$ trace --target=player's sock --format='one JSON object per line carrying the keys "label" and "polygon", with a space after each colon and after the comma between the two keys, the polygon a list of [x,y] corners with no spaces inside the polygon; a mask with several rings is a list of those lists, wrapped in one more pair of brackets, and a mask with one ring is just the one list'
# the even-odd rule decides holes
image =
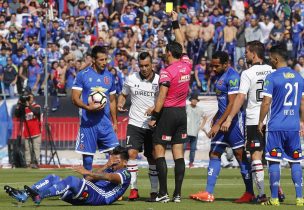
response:
{"label": "player's sock", "polygon": [[181,158],[174,160],[175,164],[175,170],[174,168],[175,176],[175,190],[173,195],[175,196],[177,195],[181,195],[181,189],[184,177],[185,171],[185,165],[184,158]]}
{"label": "player's sock", "polygon": [[31,188],[38,192],[38,193],[44,191],[46,189],[47,189],[52,186],[56,183],[60,181],[60,177],[56,175],[52,174],[51,174],[40,180],[31,186]]}
{"label": "player's sock", "polygon": [[250,192],[248,193],[254,194],[253,187],[252,179],[251,174],[251,169],[250,164],[246,158],[246,161],[244,157],[244,160],[240,162],[239,161],[240,171],[246,188],[246,192]]}
{"label": "player's sock", "polygon": [[158,192],[158,173],[156,169],[156,165],[149,165],[149,177],[151,185],[151,192]]}
{"label": "player's sock", "polygon": [[263,165],[261,160],[253,160],[251,164],[252,176],[252,178],[254,182],[255,183],[259,193],[259,196],[261,196],[265,194],[264,189],[264,172]]}
{"label": "player's sock", "polygon": [[291,163],[291,173],[293,182],[294,182],[296,194],[296,198],[301,198],[303,197],[302,192],[302,169],[300,163]]}
{"label": "player's sock", "polygon": [[95,156],[91,155],[87,155],[83,154],[83,167],[87,170],[91,171],[92,170],[93,158]]}
{"label": "player's sock", "polygon": [[162,197],[163,196],[167,194],[167,166],[166,162],[165,157],[161,157],[156,159],[156,167],[158,172],[159,186],[159,193]]}
{"label": "player's sock", "polygon": [[132,160],[130,159],[127,164],[127,168],[131,175],[131,180],[130,185],[131,189],[138,189],[137,186],[137,181],[138,169],[137,160]]}
{"label": "player's sock", "polygon": [[213,194],[214,193],[214,189],[218,175],[219,175],[221,168],[221,162],[219,158],[210,158],[208,169],[207,176],[207,182],[206,191],[211,194]]}
{"label": "player's sock", "polygon": [[269,162],[269,177],[271,193],[271,197],[274,198],[278,198],[278,194],[280,182],[280,163],[278,162]]}
{"label": "player's sock", "polygon": [[51,197],[61,195],[65,193],[68,190],[72,191],[75,195],[79,192],[79,188],[80,188],[82,184],[82,180],[79,178],[72,176],[68,176],[68,177],[62,180],[49,188],[44,190],[44,191],[39,192],[39,196],[40,195],[42,199],[47,197]]}

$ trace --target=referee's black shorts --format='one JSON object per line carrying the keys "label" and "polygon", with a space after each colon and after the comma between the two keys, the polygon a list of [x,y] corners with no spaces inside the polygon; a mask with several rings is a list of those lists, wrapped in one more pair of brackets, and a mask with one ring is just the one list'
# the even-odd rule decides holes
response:
{"label": "referee's black shorts", "polygon": [[[256,125],[247,125],[246,128],[246,151],[254,152],[257,151],[263,151],[265,146],[265,133],[263,137],[258,131],[258,126]],[[264,128],[263,130],[265,130]]]}
{"label": "referee's black shorts", "polygon": [[142,152],[144,146],[144,156],[148,158],[153,158],[152,151],[153,151],[152,136],[152,131],[149,129],[147,129],[143,128],[128,124],[127,130],[127,134],[126,145],[128,149],[134,149],[140,151],[138,152]]}
{"label": "referee's black shorts", "polygon": [[153,134],[153,144],[182,144],[186,142],[187,140],[187,118],[186,111],[185,107],[167,107],[163,108],[156,126],[155,130]]}

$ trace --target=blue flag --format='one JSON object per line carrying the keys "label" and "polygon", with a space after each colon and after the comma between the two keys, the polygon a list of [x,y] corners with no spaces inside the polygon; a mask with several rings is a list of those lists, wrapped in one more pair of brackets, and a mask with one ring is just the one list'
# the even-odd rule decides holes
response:
{"label": "blue flag", "polygon": [[0,148],[6,146],[7,144],[8,139],[11,137],[13,128],[13,124],[12,119],[9,115],[8,113],[6,101],[4,99],[4,101],[0,107]]}

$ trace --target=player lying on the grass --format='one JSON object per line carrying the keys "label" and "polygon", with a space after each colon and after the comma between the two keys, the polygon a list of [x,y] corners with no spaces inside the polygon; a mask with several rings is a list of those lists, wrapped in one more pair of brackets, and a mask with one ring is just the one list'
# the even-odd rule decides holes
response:
{"label": "player lying on the grass", "polygon": [[111,204],[121,197],[129,186],[131,177],[126,167],[128,159],[128,153],[126,149],[120,146],[118,146],[113,150],[107,163],[100,169],[96,172],[92,172],[87,170],[82,167],[74,168],[74,171],[85,176],[85,180],[74,176],[68,176],[67,178],[60,180],[60,177],[55,175],[49,175],[36,183],[33,186],[29,187],[25,185],[23,190],[18,190],[6,185],[4,188],[9,195],[20,202],[25,202],[30,196],[36,204],[40,204],[41,200],[48,197],[61,196],[61,200],[74,205],[106,205]]}

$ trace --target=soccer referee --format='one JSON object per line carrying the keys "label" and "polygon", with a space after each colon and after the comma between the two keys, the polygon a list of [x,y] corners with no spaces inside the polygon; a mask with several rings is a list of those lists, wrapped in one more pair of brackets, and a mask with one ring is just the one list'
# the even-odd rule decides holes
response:
{"label": "soccer referee", "polygon": [[160,72],[159,89],[159,95],[156,101],[155,108],[152,114],[149,124],[151,127],[155,127],[155,131],[153,135],[153,141],[155,153],[156,165],[159,181],[159,193],[155,201],[165,203],[170,200],[168,195],[167,186],[167,166],[165,158],[166,147],[167,143],[172,145],[172,151],[175,163],[175,190],[173,194],[173,202],[181,202],[181,188],[184,176],[185,170],[184,154],[183,145],[187,139],[187,119],[185,106],[189,88],[190,76],[192,64],[188,56],[184,55],[183,37],[179,27],[178,18],[178,14],[173,11],[172,14],[172,25],[176,39],[176,41],[169,42],[166,47],[166,59],[168,64],[167,68]]}

